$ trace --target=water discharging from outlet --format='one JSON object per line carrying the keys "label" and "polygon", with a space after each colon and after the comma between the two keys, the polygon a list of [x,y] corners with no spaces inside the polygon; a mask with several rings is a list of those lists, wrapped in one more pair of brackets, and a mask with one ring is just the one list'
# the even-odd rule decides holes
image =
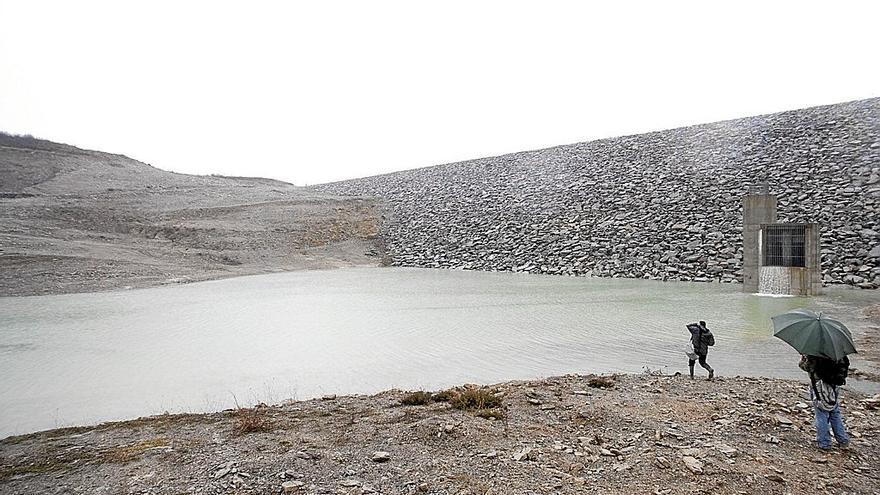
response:
{"label": "water discharging from outlet", "polygon": [[788,267],[774,266],[765,266],[759,268],[759,276],[758,293],[761,294],[787,295],[791,295],[791,281]]}

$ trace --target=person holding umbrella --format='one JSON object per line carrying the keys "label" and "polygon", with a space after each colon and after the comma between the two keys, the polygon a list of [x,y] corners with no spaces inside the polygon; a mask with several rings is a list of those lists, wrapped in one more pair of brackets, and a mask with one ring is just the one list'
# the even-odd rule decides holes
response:
{"label": "person holding umbrella", "polygon": [[845,427],[840,409],[841,386],[845,384],[849,366],[848,354],[857,353],[850,332],[841,322],[826,317],[821,313],[814,313],[808,310],[796,310],[772,318],[775,336],[790,344],[801,353],[800,368],[809,373],[811,385],[810,392],[814,408],[817,444],[821,450],[830,450],[832,446],[831,431],[840,448],[848,448],[850,440]]}

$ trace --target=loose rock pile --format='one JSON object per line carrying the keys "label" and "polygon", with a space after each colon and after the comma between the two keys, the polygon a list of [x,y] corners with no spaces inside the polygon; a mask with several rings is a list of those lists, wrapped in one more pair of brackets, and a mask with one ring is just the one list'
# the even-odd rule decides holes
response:
{"label": "loose rock pile", "polygon": [[320,190],[339,194],[383,197],[388,209],[383,233],[393,265],[667,280],[733,282],[742,280],[742,199],[749,183],[767,181],[779,199],[779,221],[820,222],[823,281],[827,284],[846,284],[871,289],[880,285],[880,98],[524,152],[316,186]]}

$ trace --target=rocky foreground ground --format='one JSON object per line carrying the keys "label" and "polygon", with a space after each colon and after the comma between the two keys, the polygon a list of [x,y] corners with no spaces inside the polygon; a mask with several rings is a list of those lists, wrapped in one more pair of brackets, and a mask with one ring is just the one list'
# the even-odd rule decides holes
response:
{"label": "rocky foreground ground", "polygon": [[880,493],[880,399],[848,392],[842,406],[853,441],[852,449],[822,453],[815,448],[812,415],[803,383],[756,378],[724,377],[711,381],[648,374],[610,377],[568,376],[482,387],[460,387],[444,394],[419,394],[391,391],[372,396],[333,397],[203,415],[167,415],[90,427],[57,430],[0,440],[0,493],[229,494],[261,493],[346,494],[496,494],[613,493],[625,494]]}
{"label": "rocky foreground ground", "polygon": [[382,226],[393,265],[667,280],[736,282],[742,280],[742,198],[751,183],[766,181],[779,199],[779,221],[818,222],[821,227],[821,265],[824,284],[847,284],[867,289],[880,287],[880,98],[560,146],[316,186],[319,191],[379,197],[385,201],[389,220]]}
{"label": "rocky foreground ground", "polygon": [[343,198],[268,179],[187,175],[163,171],[124,156],[86,150],[42,140],[0,134],[0,297],[75,292],[150,286],[286,270],[382,264],[383,248],[378,238],[379,220],[373,199]]}

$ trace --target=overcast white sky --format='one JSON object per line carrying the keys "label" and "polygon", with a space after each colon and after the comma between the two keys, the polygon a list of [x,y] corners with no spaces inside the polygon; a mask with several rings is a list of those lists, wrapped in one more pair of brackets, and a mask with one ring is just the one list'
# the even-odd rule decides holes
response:
{"label": "overcast white sky", "polygon": [[673,2],[357,1],[270,2],[154,1],[149,2],[0,0],[0,130],[34,135],[87,148],[122,153],[164,169],[190,173],[267,176],[303,185],[594,139],[849,100],[880,96],[879,32],[880,2]]}

